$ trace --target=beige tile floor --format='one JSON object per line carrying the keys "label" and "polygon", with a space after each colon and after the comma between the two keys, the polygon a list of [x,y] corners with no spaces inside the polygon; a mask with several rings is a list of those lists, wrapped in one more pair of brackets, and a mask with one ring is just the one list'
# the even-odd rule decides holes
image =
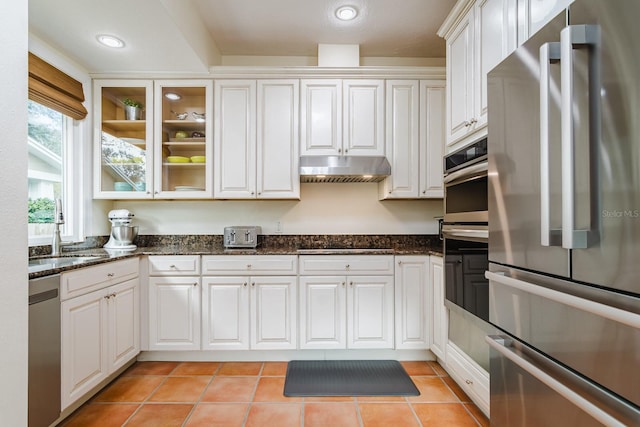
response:
{"label": "beige tile floor", "polygon": [[155,426],[226,426],[324,427],[427,426],[431,427],[488,426],[490,422],[436,362],[401,362],[422,394],[415,397],[321,397],[289,398],[282,395],[284,385],[287,362],[137,362],[92,399],[72,414],[61,425],[66,427]]}

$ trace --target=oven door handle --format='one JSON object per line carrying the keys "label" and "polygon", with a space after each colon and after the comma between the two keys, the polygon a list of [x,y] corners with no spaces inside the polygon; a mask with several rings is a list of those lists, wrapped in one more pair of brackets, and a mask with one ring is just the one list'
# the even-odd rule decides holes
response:
{"label": "oven door handle", "polygon": [[450,238],[454,239],[459,238],[465,239],[466,238],[471,238],[486,241],[488,241],[489,233],[487,229],[470,229],[456,228],[454,229],[444,229],[442,233],[444,238]]}
{"label": "oven door handle", "polygon": [[484,161],[468,167],[459,170],[450,174],[444,177],[443,182],[448,186],[474,180],[486,176],[488,169],[488,161]]}
{"label": "oven door handle", "polygon": [[485,340],[490,347],[535,378],[543,383],[576,406],[604,425],[609,426],[624,426],[624,424],[570,388],[565,385],[531,362],[527,360],[509,348],[509,340],[501,336],[486,336]]}
{"label": "oven door handle", "polygon": [[640,315],[614,307],[606,305],[590,300],[536,285],[517,279],[508,276],[503,273],[498,273],[486,271],[485,276],[489,281],[493,281],[502,285],[519,290],[568,306],[635,328],[640,330]]}

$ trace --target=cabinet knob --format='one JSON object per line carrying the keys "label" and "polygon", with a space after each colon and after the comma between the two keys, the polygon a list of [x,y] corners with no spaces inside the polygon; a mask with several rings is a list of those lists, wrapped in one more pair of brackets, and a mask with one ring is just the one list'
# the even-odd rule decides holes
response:
{"label": "cabinet knob", "polygon": [[344,267],[347,269],[350,269],[350,264],[348,264]]}
{"label": "cabinet knob", "polygon": [[106,300],[110,299],[111,296],[110,295],[106,295],[105,294],[104,299],[108,299]]}
{"label": "cabinet knob", "polygon": [[426,190],[424,190],[423,189],[422,194],[426,194]]}
{"label": "cabinet knob", "polygon": [[112,293],[110,296],[114,298],[116,297],[116,293]]}
{"label": "cabinet knob", "polygon": [[247,269],[251,269],[252,267],[252,265],[251,264],[247,264]]}
{"label": "cabinet knob", "polygon": [[145,193],[149,195],[152,193],[149,191],[148,191]]}
{"label": "cabinet knob", "polygon": [[253,191],[249,194],[254,195],[255,195],[255,192]]}
{"label": "cabinet knob", "polygon": [[198,284],[199,283],[195,282],[193,284],[194,288],[196,286],[198,286]]}
{"label": "cabinet knob", "polygon": [[252,282],[251,286],[254,287],[255,287],[255,282]]}
{"label": "cabinet knob", "polygon": [[156,194],[156,195],[160,193],[157,191],[155,191],[154,194]]}
{"label": "cabinet knob", "polygon": [[398,265],[401,266],[402,265],[402,261],[398,261]]}
{"label": "cabinet knob", "polygon": [[258,195],[261,195],[263,193],[259,192],[258,191]]}
{"label": "cabinet knob", "polygon": [[344,281],[343,283],[342,281],[342,285],[344,288],[346,283]]}
{"label": "cabinet knob", "polygon": [[354,286],[352,285],[354,284],[352,280],[350,283],[350,286]]}
{"label": "cabinet knob", "polygon": [[468,379],[464,381],[466,382],[464,383],[471,385],[473,384],[473,381]]}
{"label": "cabinet knob", "polygon": [[243,285],[245,288],[247,286],[247,282],[244,282]]}
{"label": "cabinet knob", "polygon": [[471,126],[471,125],[470,121],[464,121],[463,124],[466,128],[467,127]]}
{"label": "cabinet knob", "polygon": [[346,149],[344,150],[345,154],[348,153],[348,149]]}
{"label": "cabinet knob", "polygon": [[114,277],[115,274],[113,273],[109,273],[108,272],[107,277]]}
{"label": "cabinet knob", "polygon": [[172,263],[169,267],[169,268],[174,269],[177,267],[173,264]]}
{"label": "cabinet knob", "polygon": [[475,118],[471,118],[470,123],[470,125],[477,123],[477,119]]}

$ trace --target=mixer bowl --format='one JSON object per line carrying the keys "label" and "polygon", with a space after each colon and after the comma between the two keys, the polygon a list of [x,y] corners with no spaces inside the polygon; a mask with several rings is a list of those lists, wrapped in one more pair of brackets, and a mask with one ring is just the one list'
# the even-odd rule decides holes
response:
{"label": "mixer bowl", "polygon": [[138,226],[117,225],[113,225],[111,231],[111,237],[117,244],[122,246],[131,245],[133,241],[137,236],[138,232]]}

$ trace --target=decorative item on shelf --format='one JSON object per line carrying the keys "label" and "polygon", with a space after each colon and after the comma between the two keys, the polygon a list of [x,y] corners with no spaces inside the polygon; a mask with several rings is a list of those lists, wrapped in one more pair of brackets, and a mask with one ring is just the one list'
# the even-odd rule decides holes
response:
{"label": "decorative item on shelf", "polygon": [[167,156],[166,160],[167,160],[168,163],[189,163],[190,161],[189,157],[179,156]]}
{"label": "decorative item on shelf", "polygon": [[132,185],[127,182],[123,182],[117,181],[119,182],[114,182],[114,190],[117,191],[132,191],[133,189]]}
{"label": "decorative item on shelf", "polygon": [[141,102],[134,100],[130,98],[126,98],[121,101],[124,105],[125,113],[125,120],[141,120],[142,118],[143,105]]}
{"label": "decorative item on shelf", "polygon": [[206,113],[200,113],[192,112],[192,116],[194,117],[195,121],[199,122],[203,122],[205,121]]}
{"label": "decorative item on shelf", "polygon": [[201,138],[205,137],[205,136],[204,132],[196,131],[195,131],[191,133],[191,137],[194,138]]}
{"label": "decorative item on shelf", "polygon": [[187,138],[189,137],[189,133],[187,131],[179,130],[180,131],[176,131],[175,138],[181,139],[183,138]]}
{"label": "decorative item on shelf", "polygon": [[184,120],[187,118],[188,114],[188,112],[178,113],[174,112],[176,111],[171,110],[171,114],[172,113],[175,115],[178,120]]}
{"label": "decorative item on shelf", "polygon": [[201,156],[191,156],[190,159],[192,163],[205,163],[206,161],[206,156]]}

